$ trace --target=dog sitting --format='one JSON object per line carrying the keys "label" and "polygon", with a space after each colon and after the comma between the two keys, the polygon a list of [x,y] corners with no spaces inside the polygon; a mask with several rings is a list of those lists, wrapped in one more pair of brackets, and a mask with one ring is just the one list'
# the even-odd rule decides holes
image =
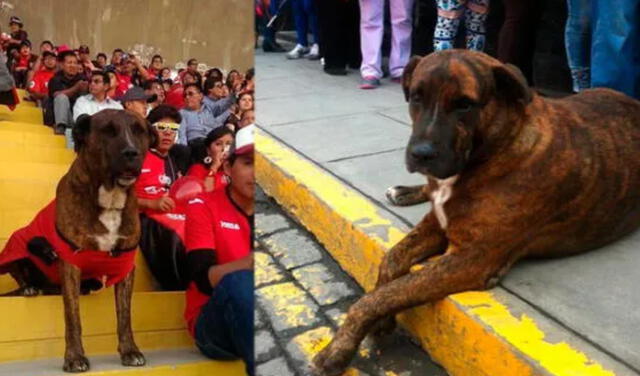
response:
{"label": "dog sitting", "polygon": [[[367,333],[382,334],[394,328],[394,315],[409,308],[441,299],[451,294],[472,290],[483,290],[495,286],[515,262],[525,257],[550,257],[576,254],[604,246],[637,229],[640,221],[640,102],[609,89],[595,89],[561,99],[545,99],[531,91],[519,70],[481,53],[463,50],[447,50],[411,60],[405,69],[402,83],[412,122],[412,130],[405,156],[407,170],[425,175],[429,185],[414,187],[396,187],[387,193],[395,203],[410,204],[430,199],[433,209],[401,241],[389,250],[380,265],[376,287],[351,306],[344,322],[329,345],[314,358],[315,372],[322,375],[340,375],[347,366]],[[423,267],[410,271],[419,262]]]}
{"label": "dog sitting", "polygon": [[136,198],[132,187],[140,173],[143,158],[155,134],[141,116],[121,110],[104,110],[92,116],[81,116],[72,131],[77,155],[69,170],[61,179],[57,187],[55,199],[41,211],[29,225],[13,233],[0,256],[0,273],[11,273],[20,287],[14,294],[29,296],[61,291],[64,301],[66,346],[63,369],[68,372],[84,372],[90,367],[82,346],[79,307],[79,294],[114,284],[118,327],[119,352],[124,366],[143,366],[146,360],[135,344],[132,333],[130,307],[133,287],[135,252],[140,235],[140,228]]}

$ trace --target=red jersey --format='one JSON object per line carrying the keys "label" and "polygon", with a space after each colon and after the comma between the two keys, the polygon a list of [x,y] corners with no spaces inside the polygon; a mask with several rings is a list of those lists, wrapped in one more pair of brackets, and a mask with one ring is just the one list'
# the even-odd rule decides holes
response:
{"label": "red jersey", "polygon": [[165,99],[165,103],[172,106],[177,109],[181,109],[185,107],[184,99],[183,94],[183,87],[180,85],[174,85],[166,95]]}
{"label": "red jersey", "polygon": [[[235,261],[249,255],[251,251],[251,226],[250,219],[229,199],[228,190],[224,189],[203,194],[189,201],[187,207],[185,231],[185,247],[187,254],[194,250],[211,249],[215,252],[218,264],[223,264]],[[195,324],[202,308],[211,297],[201,292],[192,280],[186,289],[186,306],[184,314],[190,334],[194,335]]]}
{"label": "red jersey", "polygon": [[135,249],[113,255],[109,252],[93,250],[79,250],[72,244],[61,237],[56,229],[55,222],[56,199],[40,211],[29,225],[13,233],[0,254],[0,274],[8,272],[7,268],[8,264],[14,261],[27,258],[31,260],[39,270],[43,272],[52,283],[60,284],[58,267],[59,263],[55,262],[47,266],[40,258],[33,255],[27,250],[27,243],[36,237],[45,237],[55,250],[59,258],[80,268],[82,280],[95,279],[105,282],[105,287],[110,286],[124,279],[135,267]]}
{"label": "red jersey", "polygon": [[118,73],[116,73],[117,81],[118,79],[118,84],[116,90],[116,97],[119,97],[123,95],[133,86],[131,82],[133,78],[129,75],[122,74]]}
{"label": "red jersey", "polygon": [[31,80],[28,86],[29,91],[45,95],[48,95],[48,85],[49,81],[53,76],[55,74],[55,70],[47,70],[44,69],[36,71]]}
{"label": "red jersey", "polygon": [[[196,163],[191,166],[187,172],[187,176],[194,176],[203,181],[206,177],[210,176],[210,169],[201,163]],[[218,190],[227,186],[228,180],[224,172],[220,169],[213,175],[214,181],[214,190]]]}

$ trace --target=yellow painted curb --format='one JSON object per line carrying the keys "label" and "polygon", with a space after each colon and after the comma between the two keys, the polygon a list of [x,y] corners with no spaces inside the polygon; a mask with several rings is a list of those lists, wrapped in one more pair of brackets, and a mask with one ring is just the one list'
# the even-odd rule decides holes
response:
{"label": "yellow painted curb", "polygon": [[[524,314],[516,316],[489,291],[463,293],[450,296],[436,303],[407,311],[397,318],[418,339],[434,360],[441,364],[452,375],[515,375],[610,376],[615,374],[565,342],[551,342],[533,319]],[[363,196],[259,130],[256,134],[256,177],[259,185],[311,231],[345,270],[367,291],[372,289],[376,281],[378,267],[385,252],[404,236],[404,232],[382,216],[377,207]]]}

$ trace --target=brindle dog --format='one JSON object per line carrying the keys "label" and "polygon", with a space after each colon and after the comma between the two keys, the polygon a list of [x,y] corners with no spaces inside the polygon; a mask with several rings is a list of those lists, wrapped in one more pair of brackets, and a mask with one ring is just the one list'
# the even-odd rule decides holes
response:
{"label": "brindle dog", "polygon": [[[449,50],[410,60],[403,75],[403,86],[412,122],[412,132],[406,151],[406,169],[426,175],[428,186],[396,189],[392,197],[406,204],[430,198],[433,208],[410,233],[386,254],[380,266],[376,288],[350,307],[346,319],[331,342],[314,359],[316,374],[339,375],[347,366],[367,333],[381,334],[394,328],[394,314],[409,308],[441,299],[450,294],[493,287],[515,262],[524,257],[566,256],[598,248],[634,231],[640,224],[640,102],[612,90],[595,89],[561,99],[545,99],[531,91],[517,67],[503,64],[485,54],[463,50]],[[410,272],[411,266],[422,261],[424,268]]]}
{"label": "brindle dog", "polygon": [[[81,115],[74,127],[73,134],[77,156],[67,173],[61,178],[56,191],[55,227],[60,237],[79,250],[91,250],[108,252],[113,255],[135,249],[141,236],[136,197],[132,186],[140,173],[144,156],[155,136],[145,119],[134,113],[120,110],[104,110],[92,116]],[[82,345],[79,305],[79,293],[103,287],[100,280],[81,280],[82,272],[79,267],[62,259],[45,237],[37,237],[30,240],[26,245],[29,252],[44,261],[46,265],[58,265],[60,285],[55,287],[28,259],[21,259],[11,265],[10,272],[20,286],[18,293],[25,296],[62,291],[65,313],[65,335],[66,345],[63,369],[68,372],[85,372],[90,366]],[[143,366],[146,360],[133,340],[130,309],[133,287],[134,273],[133,269],[126,277],[115,284],[115,294],[119,351],[123,366]]]}

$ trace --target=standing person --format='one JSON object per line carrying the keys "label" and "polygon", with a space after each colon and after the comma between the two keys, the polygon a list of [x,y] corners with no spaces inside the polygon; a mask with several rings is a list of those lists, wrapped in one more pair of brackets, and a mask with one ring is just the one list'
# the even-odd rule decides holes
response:
{"label": "standing person", "polygon": [[277,43],[276,38],[276,32],[274,24],[267,28],[268,23],[272,16],[278,12],[279,6],[281,1],[288,1],[286,0],[270,0],[269,5],[267,9],[267,13],[262,17],[263,28],[263,42],[262,47],[264,52],[285,52],[285,49],[281,45]]}
{"label": "standing person", "polygon": [[[361,15],[360,28],[362,59],[361,72],[362,80],[360,89],[373,89],[380,86],[380,79],[383,75],[381,66],[382,58],[381,48],[382,44],[384,23],[384,1],[360,0],[360,9]],[[413,0],[389,0],[392,31],[392,38],[391,53],[389,63],[389,69],[392,81],[400,82],[405,65],[408,63],[411,51],[412,14]]]}
{"label": "standing person", "polygon": [[318,12],[318,18],[320,38],[320,47],[321,53],[324,58],[324,72],[331,75],[347,75],[346,66],[350,67],[354,69],[359,69],[362,61],[360,46],[360,33],[359,28],[360,12],[357,0],[316,0],[316,4]]}
{"label": "standing person", "polygon": [[7,55],[7,66],[11,67],[14,56],[19,48],[22,42],[28,40],[28,34],[23,28],[23,23],[21,19],[16,16],[12,16],[9,21],[10,32],[10,39],[8,40]]}
{"label": "standing person", "polygon": [[454,48],[454,44],[461,19],[463,16],[465,20],[466,36],[466,48],[472,50],[483,51],[485,46],[486,20],[488,15],[489,5],[489,0],[437,0],[438,12],[438,18],[434,34],[434,50],[437,51]]}
{"label": "standing person", "polygon": [[228,187],[204,194],[189,201],[186,212],[185,237],[189,282],[186,292],[185,318],[189,332],[195,339],[196,345],[205,356],[216,360],[244,359],[247,375],[255,375],[254,362],[254,287],[253,268],[254,264],[252,250],[253,238],[255,177],[254,173],[253,126],[239,131],[235,139],[235,145],[224,165],[224,170],[230,180]]}
{"label": "standing person", "polygon": [[79,73],[79,67],[78,59],[73,51],[68,50],[59,54],[58,59],[61,69],[51,79],[48,86],[50,99],[47,106],[49,112],[53,114],[53,122],[55,134],[63,134],[68,127],[69,132],[66,132],[69,137],[67,141],[70,141],[70,131],[73,124],[72,111],[73,106],[77,98],[87,92],[88,84],[84,75]]}
{"label": "standing person", "polygon": [[[317,18],[315,7],[313,0],[292,0],[292,6],[297,36],[297,45],[286,55],[288,59],[298,59],[302,57],[312,60],[319,59],[319,36]],[[314,43],[309,49],[308,36],[309,29],[311,31]]]}
{"label": "standing person", "polygon": [[568,16],[565,28],[565,43],[568,63],[572,77],[573,91],[576,93],[591,87],[591,74],[592,30],[591,26],[592,14],[592,0],[568,0],[567,3]]}
{"label": "standing person", "polygon": [[504,0],[505,14],[505,20],[500,30],[498,42],[497,56],[500,61],[518,66],[527,80],[529,85],[533,85],[533,63],[536,41],[536,36],[546,0]]}

